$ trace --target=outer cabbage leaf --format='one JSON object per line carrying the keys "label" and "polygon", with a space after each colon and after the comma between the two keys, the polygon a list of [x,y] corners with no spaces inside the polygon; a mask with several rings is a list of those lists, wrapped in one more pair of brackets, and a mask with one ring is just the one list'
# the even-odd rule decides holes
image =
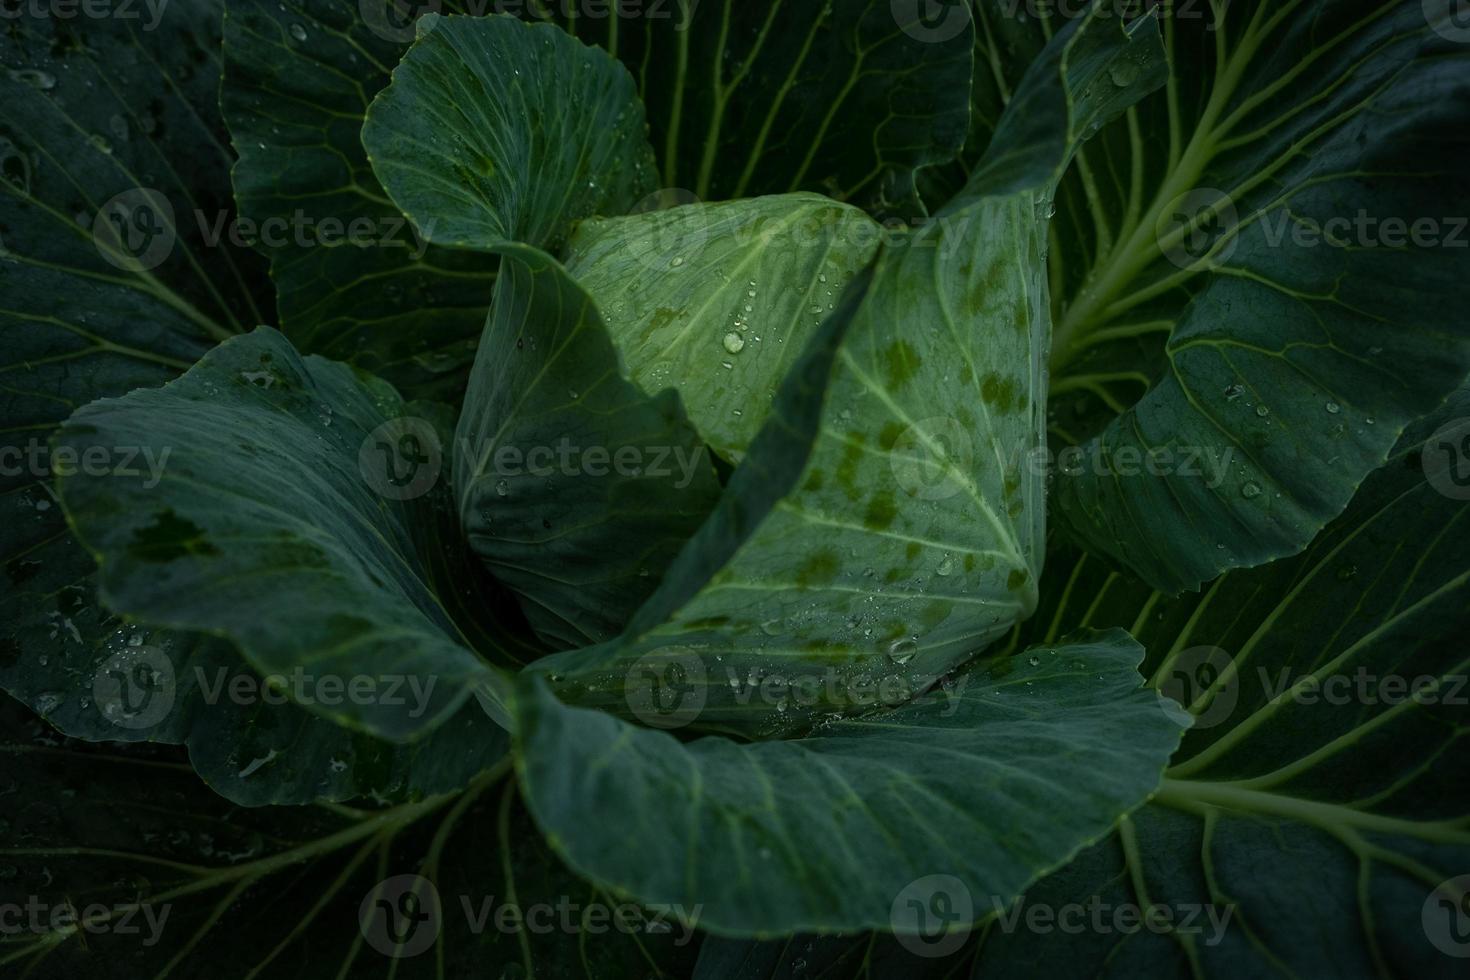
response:
{"label": "outer cabbage leaf", "polygon": [[[1122,975],[1237,976],[1244,974],[1459,976],[1456,906],[1465,892],[1464,870],[1470,858],[1466,680],[1470,665],[1462,639],[1470,617],[1470,566],[1459,538],[1470,513],[1463,486],[1470,389],[1460,389],[1441,412],[1410,427],[1383,468],[1370,476],[1347,510],[1298,557],[1222,576],[1201,594],[1172,599],[1069,549],[1055,559],[1074,562],[1071,575],[1054,577],[1035,621],[1036,637],[1089,625],[1129,624],[1147,646],[1151,684],[1189,706],[1197,718],[1154,800],[1112,837],[1033,890],[1032,903],[1161,904],[1173,910],[1204,908],[1195,930],[1036,936],[992,929],[977,960],[976,976],[1022,971],[1074,975],[1078,964],[1106,961]],[[1211,926],[1209,916],[1230,917],[1223,932]]]}
{"label": "outer cabbage leaf", "polygon": [[[714,735],[684,745],[667,733],[634,727],[603,712],[562,706],[536,674],[526,674],[518,693],[518,768],[531,813],[570,866],[606,886],[646,901],[700,906],[700,925],[717,934],[747,935],[813,929],[846,930],[887,926],[913,884],[931,875],[948,875],[976,895],[1013,896],[1039,874],[1106,829],[1150,791],[1177,739],[1184,717],[1155,693],[1141,690],[1134,666],[1143,652],[1119,629],[1077,639],[977,668],[953,685],[896,710],[833,723],[809,738],[742,744]],[[960,912],[948,928],[967,929],[974,919]]]}
{"label": "outer cabbage leaf", "polygon": [[[157,975],[310,978],[393,976],[411,980],[474,975],[490,963],[543,975],[645,980],[650,969],[686,976],[699,938],[673,920],[673,910],[634,906],[579,879],[553,856],[540,837],[500,765],[462,791],[382,809],[332,806],[240,808],[218,797],[171,754],[141,746],[99,747],[59,740],[12,701],[0,695],[0,759],[4,759],[5,839],[0,844],[0,903],[40,910],[37,926],[16,930],[0,948],[0,969],[13,976],[128,978]],[[625,930],[609,924],[615,910],[627,915]],[[519,929],[506,928],[504,915],[522,913]],[[76,919],[50,916],[70,908]]]}
{"label": "outer cabbage leaf", "polygon": [[642,108],[629,73],[602,50],[587,47],[552,24],[529,25],[506,15],[478,18],[451,16],[419,21],[421,35],[394,72],[392,84],[375,98],[361,135],[375,172],[393,200],[432,242],[481,250],[512,241],[552,250],[560,247],[574,221],[595,214],[623,214],[655,188],[653,153],[647,143]]}
{"label": "outer cabbage leaf", "polygon": [[[0,73],[0,285],[5,356],[0,379],[0,553],[6,581],[0,591],[0,684],[12,688],[19,672],[45,654],[58,664],[99,644],[111,629],[95,606],[92,558],[75,542],[49,489],[52,458],[47,442],[52,428],[90,400],[164,382],[189,366],[214,343],[256,323],[266,283],[257,257],[228,244],[209,249],[198,230],[193,211],[229,208],[219,190],[226,185],[229,158],[217,113],[211,110],[219,82],[206,53],[218,47],[219,3],[202,3],[178,11],[144,32],[145,22],[115,18],[85,24],[53,17],[10,20],[0,39],[6,71]],[[177,98],[140,103],[133,92],[165,89],[170,78]],[[150,462],[135,457],[129,465],[144,469]]]}
{"label": "outer cabbage leaf", "polygon": [[[280,326],[300,350],[346,361],[385,377],[409,395],[457,402],[491,296],[494,261],[428,244],[384,195],[361,143],[361,128],[370,100],[383,88],[414,34],[400,21],[398,0],[228,0],[224,25],[223,80],[218,95],[238,158],[232,171],[237,200],[253,244],[270,259]],[[435,7],[457,11],[464,5],[451,0]]]}
{"label": "outer cabbage leaf", "polygon": [[[212,234],[233,219],[227,194],[230,153],[217,106],[220,3],[197,3],[159,13],[113,5],[112,16],[80,22],[57,16],[10,19],[0,45],[8,71],[0,76],[0,141],[5,179],[0,181],[0,208],[4,213],[0,274],[6,300],[0,318],[9,356],[0,390],[3,417],[0,540],[7,584],[0,591],[0,684],[70,736],[99,740],[148,739],[189,741],[192,761],[220,793],[249,804],[376,793],[393,796],[460,783],[478,768],[463,754],[423,766],[417,778],[406,778],[405,753],[286,705],[216,703],[206,724],[187,682],[195,666],[258,684],[228,644],[186,634],[135,629],[96,601],[95,560],[69,531],[51,486],[50,432],[66,415],[92,400],[162,383],[185,369],[215,342],[259,321],[267,308],[265,268],[256,255]],[[137,658],[139,642],[145,655],[183,665],[172,711],[156,723],[119,725],[105,715],[108,674],[118,656]],[[167,461],[126,446],[112,446],[103,466],[150,472]],[[300,764],[256,767],[250,764],[289,743],[299,749]],[[504,738],[487,733],[483,749],[491,762],[504,748]],[[483,717],[467,722],[492,729]]]}
{"label": "outer cabbage leaf", "polygon": [[[385,738],[408,740],[453,716],[478,690],[493,710],[499,703],[498,673],[474,651],[492,654],[502,645],[495,625],[473,615],[477,602],[455,592],[472,584],[462,579],[445,589],[435,567],[453,552],[444,498],[431,494],[443,459],[432,424],[413,416],[391,387],[335,362],[300,357],[279,332],[263,328],[215,348],[184,376],[165,387],[94,403],[74,414],[55,441],[82,459],[90,448],[123,445],[172,450],[168,465],[157,480],[147,474],[97,473],[82,467],[61,474],[59,495],[80,538],[100,557],[100,596],[108,606],[150,625],[205,631],[228,637],[261,674],[283,673],[293,680],[293,698],[317,714]],[[364,676],[376,682],[371,696],[359,696],[351,685]]]}
{"label": "outer cabbage leaf", "polygon": [[973,32],[966,0],[834,0],[828,3],[743,3],[738,0],[672,0],[667,4],[610,4],[606,16],[566,16],[567,8],[551,3],[569,31],[614,53],[633,73],[648,113],[653,144],[659,150],[664,186],[685,188],[703,200],[724,200],[805,190],[917,214],[913,191],[917,171],[954,159],[966,137]]}
{"label": "outer cabbage leaf", "polygon": [[[1053,355],[1053,428],[1063,440],[1084,442],[1082,464],[1056,487],[1056,514],[1083,544],[1168,592],[1194,588],[1230,567],[1248,567],[1298,552],[1345,506],[1367,473],[1380,466],[1406,424],[1434,409],[1470,370],[1470,341],[1463,319],[1470,273],[1463,163],[1470,150],[1470,49],[1456,38],[1450,0],[1296,0],[1275,4],[1175,4],[1162,15],[1172,71],[1169,86],[1099,136],[1062,188],[1052,265],[1060,309]],[[1197,454],[1229,463],[1224,473],[1203,473],[1188,461]]]}

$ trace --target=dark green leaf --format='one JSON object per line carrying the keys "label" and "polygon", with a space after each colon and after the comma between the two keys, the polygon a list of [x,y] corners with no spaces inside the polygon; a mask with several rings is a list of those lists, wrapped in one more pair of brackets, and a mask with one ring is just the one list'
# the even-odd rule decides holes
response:
{"label": "dark green leaf", "polygon": [[651,399],[618,372],[618,357],[593,301],[553,259],[536,249],[509,246],[502,251],[502,274],[460,420],[454,482],[463,526],[471,546],[498,578],[520,594],[526,615],[542,639],[564,649],[603,641],[617,634],[658,583],[681,546],[698,529],[721,492],[705,448],[686,419],[677,394],[670,389]]}
{"label": "dark green leaf", "polygon": [[[1247,567],[1300,551],[1346,504],[1365,475],[1381,463],[1407,423],[1432,410],[1470,371],[1470,338],[1463,327],[1470,265],[1461,216],[1470,208],[1462,167],[1470,148],[1470,48],[1449,38],[1450,1],[1382,3],[1369,0],[1299,0],[1280,4],[1175,4],[1164,18],[1173,74],[1168,88],[1104,134],[1092,156],[1083,153],[1062,197],[1052,274],[1064,299],[1053,354],[1056,429],[1067,438],[1086,438],[1118,412],[1056,491],[1058,514],[1084,544],[1169,592],[1196,587],[1227,568]],[[1221,483],[1188,461],[1199,453],[1226,466]]]}
{"label": "dark green leaf", "polygon": [[628,72],[603,51],[585,46],[552,24],[529,25],[504,15],[481,18],[449,17],[419,20],[421,36],[394,73],[392,84],[375,99],[362,133],[374,170],[394,201],[431,242],[482,250],[508,241],[555,250],[564,240],[573,222],[592,214],[623,214],[655,188],[653,155],[646,141],[642,107]]}
{"label": "dark green leaf", "polygon": [[[1465,466],[1461,443],[1470,413],[1470,391],[1462,390],[1438,416],[1415,425],[1340,517],[1300,556],[1221,577],[1202,594],[1171,600],[1089,558],[1076,559],[1071,575],[1054,578],[1034,623],[1041,635],[1086,625],[1128,624],[1146,645],[1152,684],[1191,707],[1197,718],[1156,797],[1122,832],[1031,892],[1029,903],[1046,904],[1166,905],[1178,919],[1190,907],[1200,911],[1192,931],[1124,933],[1090,928],[1077,935],[991,932],[977,975],[1028,973],[1069,976],[1105,959],[1119,975],[1459,976],[1454,913],[1470,857],[1470,818],[1466,630],[1470,625],[1470,566],[1461,543],[1470,497],[1450,478]],[[1209,915],[1231,917],[1223,935],[1211,925]]]}
{"label": "dark green leaf", "polygon": [[[320,697],[319,684],[297,684],[295,674],[277,674],[279,686],[268,685],[226,641],[174,630],[152,630],[130,625],[94,607],[73,613],[71,622],[79,637],[97,642],[77,648],[75,638],[58,634],[43,653],[20,660],[2,673],[9,692],[31,705],[67,736],[95,741],[144,741],[187,745],[191,764],[211,789],[234,802],[248,806],[366,798],[401,801],[458,789],[502,758],[508,747],[508,735],[475,704],[466,705],[457,715],[417,742],[402,746],[345,728],[292,702],[290,692],[297,689]],[[374,680],[372,693],[387,694],[389,682]],[[397,692],[409,704],[417,703],[410,689]]]}
{"label": "dark green leaf", "polygon": [[[230,222],[227,143],[217,109],[220,3],[198,3],[162,11],[119,2],[102,18],[22,17],[11,19],[1,40],[8,70],[0,79],[0,143],[6,180],[0,180],[0,278],[6,299],[0,315],[8,354],[0,387],[4,424],[0,531],[7,582],[0,599],[0,683],[71,734],[89,738],[185,738],[188,724],[198,723],[190,740],[196,762],[221,791],[249,801],[405,790],[404,773],[382,761],[389,749],[282,707],[222,712],[205,724],[181,711],[165,727],[121,728],[104,717],[93,686],[99,670],[141,634],[98,605],[94,561],[68,530],[49,483],[54,463],[77,465],[52,453],[50,431],[70,413],[96,398],[160,384],[185,369],[217,340],[259,322],[265,272],[254,255],[212,235]],[[278,782],[282,768],[242,782],[237,774],[292,733],[308,729],[322,740],[320,766],[306,758],[297,776]],[[226,645],[186,635],[152,632],[147,643],[198,664],[239,673],[239,664]],[[110,444],[84,463],[98,473],[131,470],[150,479],[166,461],[136,444]],[[430,767],[418,779],[419,789],[439,788],[454,766]],[[354,761],[346,772],[330,772],[330,759]]]}
{"label": "dark green leaf", "polygon": [[[951,686],[891,712],[833,723],[807,739],[740,744],[714,735],[685,745],[666,733],[636,728],[601,712],[562,706],[534,674],[518,690],[519,769],[528,804],[540,827],[572,867],[611,888],[646,901],[700,905],[700,924],[720,934],[748,935],[799,930],[903,927],[903,896],[930,875],[950,875],[972,894],[1011,896],[1106,829],[1155,787],[1158,772],[1177,743],[1182,716],[1154,693],[1140,690],[1135,667],[1143,652],[1120,630],[1046,647],[960,675]],[[966,929],[978,911],[948,924]]]}
{"label": "dark green leaf", "polygon": [[[157,474],[95,473],[79,467],[61,474],[60,494],[79,535],[101,558],[101,598],[109,607],[150,625],[209,631],[231,639],[259,672],[303,675],[309,700],[292,691],[293,700],[326,717],[389,738],[408,739],[455,715],[476,690],[496,684],[497,673],[475,653],[498,654],[494,625],[462,612],[478,605],[455,594],[475,584],[451,563],[448,581],[440,573],[454,525],[443,494],[434,494],[446,452],[434,423],[411,413],[391,387],[322,358],[301,359],[279,332],[264,328],[212,350],[190,372],[166,387],[94,403],[73,416],[57,436],[57,449],[83,454],[95,446],[140,446],[167,462]],[[326,690],[365,676],[377,682],[372,696],[327,696]],[[395,699],[382,688],[396,680]]]}
{"label": "dark green leaf", "polygon": [[0,706],[0,801],[0,902],[8,911],[0,967],[7,976],[133,980],[140,977],[402,978],[406,979],[479,976],[489,964],[511,976],[626,980],[686,976],[698,942],[666,910],[628,904],[578,879],[551,856],[500,769],[486,774],[463,793],[380,810],[331,806],[243,809],[224,802],[166,754],[59,743],[7,699]]}
{"label": "dark green leaf", "polygon": [[719,200],[800,190],[819,190],[835,197],[911,209],[915,171],[954,159],[966,138],[973,30],[964,0],[835,0],[825,3],[743,3],[738,0],[672,0],[668,3],[626,4],[630,16],[580,17],[567,27],[614,52],[633,71],[649,115],[653,141],[662,159],[664,186],[687,188],[703,200]]}
{"label": "dark green leaf", "polygon": [[288,0],[227,0],[221,101],[239,159],[232,176],[243,219],[237,231],[270,258],[281,327],[301,350],[350,362],[387,377],[408,393],[457,401],[488,306],[493,280],[493,260],[430,246],[383,193],[361,144],[361,127],[370,101],[385,85],[413,35],[395,17],[396,0]]}

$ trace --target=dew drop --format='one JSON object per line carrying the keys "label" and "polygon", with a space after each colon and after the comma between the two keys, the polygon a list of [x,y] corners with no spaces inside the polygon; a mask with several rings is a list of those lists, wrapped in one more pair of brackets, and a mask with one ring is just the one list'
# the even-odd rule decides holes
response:
{"label": "dew drop", "polygon": [[1239,397],[1244,391],[1244,386],[1239,384],[1231,384],[1225,388],[1223,393],[1227,401],[1232,401]]}
{"label": "dew drop", "polygon": [[8,75],[14,80],[24,82],[31,85],[41,91],[49,91],[55,88],[56,82],[56,77],[47,71],[32,69],[24,69],[22,70],[11,70]]}
{"label": "dew drop", "polygon": [[1325,404],[1325,410],[1330,414],[1338,414],[1340,411],[1340,404],[1330,401]]}
{"label": "dew drop", "polygon": [[495,492],[501,497],[505,497],[509,495],[509,485],[507,480],[501,478],[495,485]]}
{"label": "dew drop", "polygon": [[1258,417],[1265,418],[1270,414],[1270,410],[1266,405],[1262,404],[1256,407],[1255,413]]}
{"label": "dew drop", "polygon": [[917,639],[910,637],[904,637],[893,641],[887,646],[886,654],[894,663],[902,665],[912,660],[918,651]]}
{"label": "dew drop", "polygon": [[1112,81],[1118,87],[1126,87],[1134,83],[1138,79],[1139,69],[1138,64],[1131,62],[1124,62],[1111,68],[1109,74]]}
{"label": "dew drop", "polygon": [[1252,481],[1247,481],[1241,488],[1241,496],[1247,499],[1253,499],[1261,494],[1262,490],[1260,485]]}
{"label": "dew drop", "polygon": [[745,347],[745,339],[737,332],[732,331],[725,334],[723,338],[723,345],[725,350],[731,354],[737,354]]}
{"label": "dew drop", "polygon": [[299,24],[292,24],[289,30],[292,37],[298,42],[305,42],[308,36],[307,32],[303,26]]}
{"label": "dew drop", "polygon": [[24,192],[29,192],[31,185],[31,167],[29,158],[10,140],[0,136],[0,173],[12,184]]}

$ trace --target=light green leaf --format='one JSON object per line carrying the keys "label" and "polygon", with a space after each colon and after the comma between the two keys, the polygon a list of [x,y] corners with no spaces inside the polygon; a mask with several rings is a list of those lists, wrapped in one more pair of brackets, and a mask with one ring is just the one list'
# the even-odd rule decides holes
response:
{"label": "light green leaf", "polygon": [[651,398],[619,373],[617,355],[592,300],[555,260],[534,248],[503,247],[502,275],[460,418],[454,478],[462,526],[471,546],[499,580],[518,592],[528,621],[548,643],[565,648],[600,642],[617,634],[658,583],[681,546],[697,530],[720,494],[719,484],[706,449],[686,419],[677,394],[671,389]]}
{"label": "light green leaf", "polygon": [[682,393],[697,429],[713,450],[731,461],[740,459],[767,417],[776,389],[847,285],[875,254],[884,230],[858,209],[812,194],[791,194],[712,205],[699,204],[580,224],[568,245],[567,270],[596,301],[631,379],[650,392],[674,386]]}
{"label": "light green leaf", "polygon": [[700,923],[716,933],[741,935],[816,929],[845,930],[891,926],[894,904],[915,880],[934,874],[953,875],[974,894],[1010,896],[1100,833],[1149,792],[1178,737],[1182,714],[1140,685],[1134,667],[1143,653],[1124,632],[1114,630],[979,667],[950,686],[894,711],[834,723],[805,739],[744,744],[713,736],[684,745],[667,733],[629,726],[606,713],[562,706],[535,674],[526,676],[516,698],[520,738],[517,763],[530,811],[570,866],[610,888],[649,901],[702,905]]}
{"label": "light green leaf", "polygon": [[480,18],[446,17],[433,20],[394,72],[393,82],[374,99],[361,135],[374,169],[392,199],[429,240],[451,246],[483,249],[511,241],[554,250],[562,244],[573,222],[592,214],[623,214],[655,188],[653,153],[647,144],[642,107],[628,72],[602,50],[587,47],[552,24],[529,25],[506,15]]}
{"label": "light green leaf", "polygon": [[[394,18],[395,0],[307,2],[303,0],[227,0],[224,24],[224,82],[218,94],[238,158],[232,175],[243,220],[238,232],[270,259],[280,325],[300,350],[350,362],[385,377],[411,395],[457,401],[490,298],[494,275],[494,261],[429,245],[384,194],[361,144],[361,127],[370,101],[387,82],[413,35]],[[462,5],[452,0],[439,6],[456,11]]]}
{"label": "light green leaf", "polygon": [[[1031,610],[1042,557],[1044,516],[1041,471],[1029,463],[1042,438],[1045,355],[1050,325],[1044,270],[1044,233],[1050,191],[1083,133],[1141,92],[1113,86],[1107,68],[1123,62],[1138,65],[1141,83],[1157,77],[1158,40],[1151,22],[1130,33],[1101,18],[1059,40],[1029,76],[1019,107],[966,191],[940,212],[933,227],[879,255],[874,271],[855,280],[784,384],[770,417],[715,511],[622,638],[606,647],[559,654],[536,665],[560,678],[557,690],[570,701],[627,714],[629,666],[696,671],[690,682],[705,691],[700,724],[749,734],[797,731],[832,712],[853,711],[852,684],[883,683],[897,697],[918,692],[1004,632]],[[768,674],[819,692],[782,712],[744,696]]]}
{"label": "light green leaf", "polygon": [[[1457,879],[1470,864],[1470,761],[1464,635],[1470,620],[1470,565],[1461,542],[1470,510],[1454,479],[1465,466],[1461,440],[1470,414],[1470,390],[1461,389],[1443,411],[1411,427],[1381,470],[1371,475],[1346,511],[1299,556],[1222,576],[1201,594],[1172,600],[1090,558],[1056,554],[1053,568],[1072,560],[1071,574],[1052,577],[1036,620],[1036,638],[1086,625],[1128,624],[1146,646],[1151,684],[1190,706],[1197,717],[1155,799],[1115,836],[1031,892],[1031,904],[1162,904],[1175,911],[1200,908],[1195,931],[1034,936],[991,930],[976,975],[1023,971],[1069,976],[1104,959],[1121,975],[1459,976],[1464,967],[1439,944],[1451,940]],[[1211,926],[1209,916],[1229,916],[1223,935]]]}
{"label": "light green leaf", "polygon": [[[412,739],[451,717],[477,690],[498,684],[498,673],[474,651],[511,657],[495,624],[478,617],[470,563],[455,563],[445,497],[433,495],[445,451],[433,422],[413,415],[390,387],[334,362],[299,356],[278,332],[265,328],[211,350],[190,372],[166,387],[93,403],[75,414],[57,435],[56,447],[83,455],[99,446],[138,446],[167,462],[155,473],[98,472],[84,467],[68,468],[59,481],[60,496],[79,537],[101,558],[101,599],[110,607],[149,625],[209,631],[231,639],[257,671],[305,678],[288,692],[298,704],[335,721],[391,739]],[[339,688],[363,676],[377,682],[370,696],[345,695]]]}
{"label": "light green leaf", "polygon": [[[1193,4],[1163,17],[1173,73],[1168,88],[1100,136],[1097,153],[1083,153],[1062,194],[1051,269],[1062,304],[1053,352],[1054,429],[1066,441],[1087,440],[1078,472],[1059,482],[1055,499],[1062,522],[1087,546],[1170,593],[1196,587],[1229,567],[1248,567],[1300,551],[1344,507],[1366,474],[1381,464],[1406,424],[1431,410],[1470,372],[1470,339],[1463,328],[1470,264],[1460,219],[1470,207],[1463,179],[1470,49],[1447,38],[1452,3],[1296,0],[1279,4]],[[1189,462],[1200,455],[1226,464],[1222,481]]]}

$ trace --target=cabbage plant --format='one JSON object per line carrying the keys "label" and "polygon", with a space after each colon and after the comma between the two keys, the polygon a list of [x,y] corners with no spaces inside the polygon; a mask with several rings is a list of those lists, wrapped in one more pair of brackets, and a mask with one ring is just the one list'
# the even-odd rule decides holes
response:
{"label": "cabbage plant", "polygon": [[0,114],[4,558],[0,727],[0,964],[20,976],[323,977],[1453,976],[1470,953],[1466,503],[1470,498],[1470,23],[1456,0],[1333,0],[1028,3],[1003,0],[530,2],[44,0],[5,6]]}

